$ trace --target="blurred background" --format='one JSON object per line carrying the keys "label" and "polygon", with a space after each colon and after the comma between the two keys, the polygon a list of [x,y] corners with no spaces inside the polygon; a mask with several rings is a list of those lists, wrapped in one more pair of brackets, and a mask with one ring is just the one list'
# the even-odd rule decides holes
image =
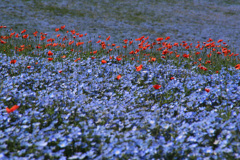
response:
{"label": "blurred background", "polygon": [[117,41],[128,38],[137,38],[144,35],[153,38],[171,36],[171,42],[178,42],[185,41],[189,42],[206,41],[211,38],[216,41],[219,39],[228,40],[238,49],[240,48],[240,1],[236,0],[160,0],[76,0],[1,0],[0,7],[1,14],[0,19],[0,25],[4,25],[17,31],[27,29],[28,33],[34,32],[35,30],[47,33],[54,33],[56,28],[60,28],[60,26],[65,25],[67,30],[75,30],[80,33],[87,33],[91,36],[99,36],[106,37],[111,35],[111,40]]}

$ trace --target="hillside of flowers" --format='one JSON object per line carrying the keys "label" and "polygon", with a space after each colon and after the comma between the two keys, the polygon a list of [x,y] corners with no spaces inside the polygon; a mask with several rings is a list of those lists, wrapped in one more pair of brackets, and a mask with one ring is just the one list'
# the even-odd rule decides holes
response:
{"label": "hillside of flowers", "polygon": [[131,159],[202,159],[206,158],[215,159],[240,159],[240,56],[228,42],[222,39],[215,40],[210,37],[203,42],[172,42],[169,36],[150,39],[146,34],[112,42],[111,35],[104,37],[98,35],[93,37],[86,33],[81,33],[64,25],[55,29],[52,35],[38,31],[31,33],[24,28],[19,32],[15,31],[9,26],[1,25],[0,31],[0,159]]}

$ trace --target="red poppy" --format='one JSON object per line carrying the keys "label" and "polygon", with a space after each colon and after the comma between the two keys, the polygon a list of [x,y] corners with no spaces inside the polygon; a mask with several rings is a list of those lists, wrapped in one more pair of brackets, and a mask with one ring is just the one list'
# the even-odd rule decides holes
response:
{"label": "red poppy", "polygon": [[169,79],[172,80],[176,78],[172,77]]}
{"label": "red poppy", "polygon": [[129,45],[131,45],[133,43],[133,39],[132,41],[129,41]]}
{"label": "red poppy", "polygon": [[24,35],[22,37],[26,39],[28,36],[28,34]]}
{"label": "red poppy", "polygon": [[7,106],[6,110],[9,114],[10,113],[14,111],[20,107],[18,105],[14,105],[13,107],[9,109]]}
{"label": "red poppy", "polygon": [[184,59],[185,58],[189,58],[189,54],[183,54]]}
{"label": "red poppy", "polygon": [[206,88],[205,89],[206,92],[210,92],[210,89]]}
{"label": "red poppy", "polygon": [[234,67],[237,69],[240,69],[240,64],[238,64]]}
{"label": "red poppy", "polygon": [[162,88],[161,87],[161,85],[155,84],[154,86],[153,84],[153,88],[158,89]]}
{"label": "red poppy", "polygon": [[106,60],[102,60],[101,63],[104,64],[108,62]]}
{"label": "red poppy", "polygon": [[165,40],[169,40],[171,38],[169,36],[165,38]]}
{"label": "red poppy", "polygon": [[122,77],[120,74],[115,78],[118,80]]}
{"label": "red poppy", "polygon": [[10,61],[10,64],[15,64],[16,62],[16,60],[14,59]]}
{"label": "red poppy", "polygon": [[8,42],[1,40],[3,39],[0,39],[0,43],[4,44]]}
{"label": "red poppy", "polygon": [[65,26],[66,25],[61,26],[61,30],[62,30],[66,27]]}
{"label": "red poppy", "polygon": [[32,66],[27,66],[28,69],[32,68],[30,67]]}
{"label": "red poppy", "polygon": [[110,38],[110,35],[107,39],[106,37],[107,42]]}
{"label": "red poppy", "polygon": [[151,58],[151,60],[152,62],[156,61],[156,58]]}
{"label": "red poppy", "polygon": [[26,31],[26,30],[25,28],[22,32],[21,30],[21,34],[25,33]]}
{"label": "red poppy", "polygon": [[139,66],[135,67],[136,69],[136,71],[141,71],[143,66],[142,64]]}
{"label": "red poppy", "polygon": [[82,58],[77,58],[77,59],[73,61],[76,62],[80,60]]}
{"label": "red poppy", "polygon": [[77,46],[83,45],[85,43],[83,42],[77,42],[76,45]]}
{"label": "red poppy", "polygon": [[52,58],[48,58],[48,61],[52,61],[54,59]]}
{"label": "red poppy", "polygon": [[62,70],[57,71],[60,73],[62,73]]}
{"label": "red poppy", "polygon": [[52,56],[53,54],[49,49],[48,54],[48,56]]}
{"label": "red poppy", "polygon": [[122,59],[122,58],[118,56],[119,57],[116,57],[117,62],[118,61],[121,61]]}
{"label": "red poppy", "polygon": [[164,38],[160,37],[155,40],[157,41],[162,41],[163,39]]}
{"label": "red poppy", "polygon": [[207,64],[211,64],[211,62],[212,61],[208,60],[204,63]]}

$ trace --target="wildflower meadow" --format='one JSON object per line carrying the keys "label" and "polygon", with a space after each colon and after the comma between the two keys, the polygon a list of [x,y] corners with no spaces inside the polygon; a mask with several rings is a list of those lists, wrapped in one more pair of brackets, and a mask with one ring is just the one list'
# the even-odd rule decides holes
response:
{"label": "wildflower meadow", "polygon": [[97,35],[93,37],[64,25],[60,26],[54,30],[52,36],[37,30],[33,33],[23,28],[20,32],[15,31],[9,26],[1,25],[0,31],[0,159],[118,159],[240,159],[240,112],[240,57],[235,48],[223,39],[213,39],[209,36],[205,41],[190,42],[186,41],[172,42],[170,36],[151,39],[147,36],[132,37],[116,41],[111,40],[111,35],[107,36]]}

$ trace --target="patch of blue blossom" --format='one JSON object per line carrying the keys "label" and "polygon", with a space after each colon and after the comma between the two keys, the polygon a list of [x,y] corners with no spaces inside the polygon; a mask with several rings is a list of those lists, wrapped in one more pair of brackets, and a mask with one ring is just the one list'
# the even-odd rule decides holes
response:
{"label": "patch of blue blossom", "polygon": [[[43,160],[42,152],[53,157],[66,157],[65,150],[70,149],[71,154],[69,158],[73,159],[77,156],[81,158],[120,158],[124,155],[138,159],[150,159],[156,155],[164,157],[172,153],[184,158],[197,157],[211,157],[215,159],[231,154],[236,158],[240,157],[237,150],[240,150],[240,140],[238,136],[240,116],[239,111],[239,86],[240,76],[238,71],[232,76],[223,70],[220,75],[203,76],[187,70],[177,68],[170,65],[155,64],[151,65],[143,63],[144,69],[140,72],[135,72],[136,63],[128,63],[124,66],[111,62],[113,66],[101,65],[101,59],[81,61],[76,63],[66,58],[67,63],[62,66],[61,62],[50,63],[45,59],[35,59],[40,63],[30,70],[26,69],[27,63],[34,62],[31,57],[19,59],[13,68],[9,63],[11,59],[1,54],[1,61],[3,70],[0,74],[2,89],[0,93],[1,101],[1,116],[0,121],[1,127],[0,142],[1,156],[20,157],[25,154],[30,158],[34,156],[27,153],[25,147],[33,147]],[[8,115],[5,110],[8,104],[13,105],[17,103],[21,106],[17,111]],[[3,150],[10,143],[18,143],[20,147],[13,151]],[[159,90],[155,90],[152,86],[153,81],[163,85]],[[12,77],[8,76],[8,72],[13,70],[16,75]],[[171,101],[163,96],[169,95],[176,98]],[[123,75],[119,82],[114,78],[119,74]],[[170,74],[175,76],[175,80],[168,80]],[[210,93],[205,92],[205,88],[210,88]],[[169,102],[162,105],[161,100]],[[64,70],[61,74],[57,70]],[[185,152],[190,152],[187,157]],[[230,113],[228,117],[223,115]]]}

